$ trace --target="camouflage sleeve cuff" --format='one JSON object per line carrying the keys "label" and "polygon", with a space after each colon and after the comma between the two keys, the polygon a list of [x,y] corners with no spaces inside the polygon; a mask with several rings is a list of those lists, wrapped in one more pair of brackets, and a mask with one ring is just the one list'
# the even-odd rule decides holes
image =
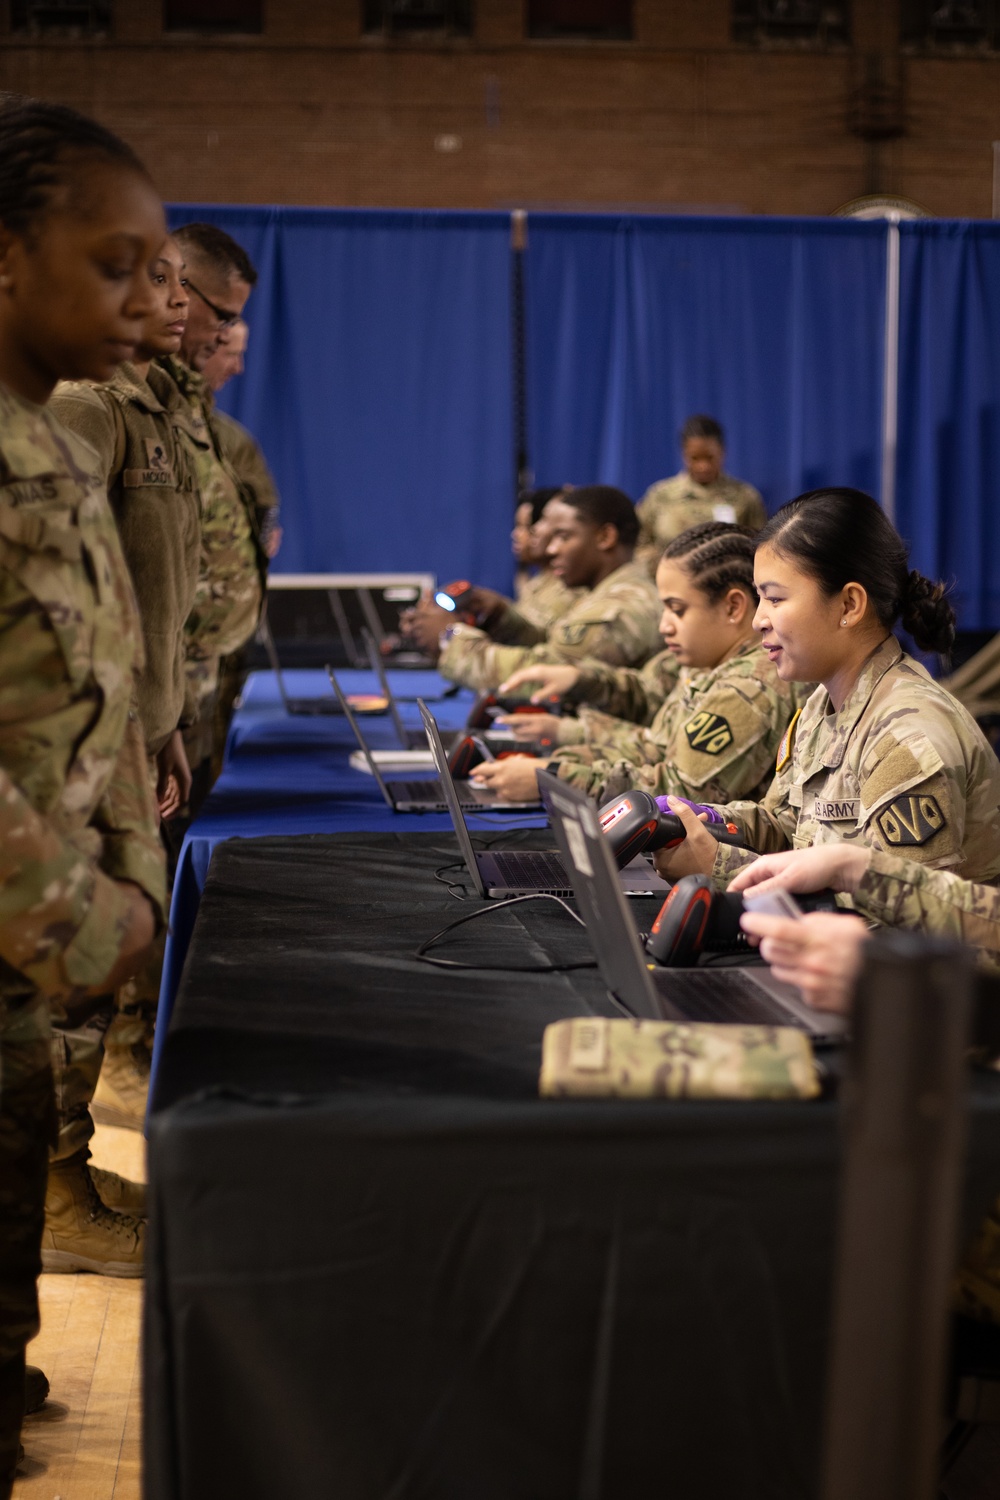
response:
{"label": "camouflage sleeve cuff", "polygon": [[491,639],[500,644],[514,646],[531,646],[546,641],[546,631],[535,624],[519,611],[513,603],[506,601],[503,608],[489,624],[488,633]]}
{"label": "camouflage sleeve cuff", "polygon": [[459,624],[454,627],[439,657],[437,668],[440,674],[454,681],[462,681],[460,662],[471,650],[483,648],[489,642],[485,632],[469,625]]}
{"label": "camouflage sleeve cuff", "polygon": [[126,896],[111,878],[99,871],[94,871],[92,889],[86,912],[73,937],[62,951],[62,968],[71,987],[91,987],[100,984],[113,968],[121,948],[122,935],[128,922],[129,904]]}
{"label": "camouflage sleeve cuff", "polygon": [[100,866],[102,871],[114,881],[128,881],[138,886],[149,899],[154,908],[158,932],[166,923],[167,901],[166,878],[162,847],[158,838],[135,830],[129,830],[121,833],[105,833]]}
{"label": "camouflage sleeve cuff", "polygon": [[739,870],[755,862],[758,857],[754,851],[719,843],[711,875],[712,880],[720,890],[725,890],[731,880]]}
{"label": "camouflage sleeve cuff", "polygon": [[559,719],[556,736],[557,744],[561,747],[581,744],[586,742],[587,737],[585,724],[581,719],[573,717],[564,717]]}
{"label": "camouflage sleeve cuff", "polygon": [[854,908],[863,915],[886,925],[896,925],[901,905],[923,881],[923,867],[872,848],[867,867],[852,898]]}

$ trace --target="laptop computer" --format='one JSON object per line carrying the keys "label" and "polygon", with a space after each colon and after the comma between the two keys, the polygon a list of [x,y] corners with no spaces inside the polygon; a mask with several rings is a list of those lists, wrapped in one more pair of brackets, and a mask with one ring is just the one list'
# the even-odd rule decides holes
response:
{"label": "laptop computer", "polygon": [[275,678],[283,707],[288,714],[294,716],[314,716],[338,714],[342,712],[335,697],[294,697],[288,693],[273,635],[269,626],[265,609],[258,628],[258,638],[264,646],[268,661]]}
{"label": "laptop computer", "polygon": [[[535,851],[515,850],[478,852],[474,848],[457,793],[457,788],[449,769],[437,724],[422,701],[417,699],[429,743],[438,769],[461,854],[478,896],[485,898],[507,898],[525,894],[573,895],[572,888],[565,865],[556,851]],[[649,863],[640,856],[621,871],[615,871],[616,883],[626,895],[646,895],[669,889],[668,883],[658,876]]]}
{"label": "laptop computer", "polygon": [[[449,810],[441,778],[415,780],[385,780],[332,668],[327,669],[339,703],[353,731],[366,762],[388,806],[397,812],[439,812]],[[534,811],[541,805],[539,800],[513,802],[500,800],[495,792],[467,783],[455,784],[447,765],[447,757],[442,748],[440,766],[442,762],[458,802],[473,810],[510,811]],[[427,707],[418,700],[423,713]]]}
{"label": "laptop computer", "polygon": [[655,966],[642,947],[637,930],[622,899],[610,846],[601,831],[593,803],[575,788],[542,771],[538,779],[603,979],[613,999],[629,1014],[640,1018],[797,1027],[818,1041],[842,1037],[847,1030],[844,1017],[815,1011],[805,1003],[798,990],[773,978],[766,966],[674,969]]}
{"label": "laptop computer", "polygon": [[434,588],[434,574],[413,573],[355,574],[296,574],[272,573],[267,584],[272,632],[286,665],[323,667],[329,661],[339,666],[358,667],[366,665],[360,630],[368,628],[396,666],[429,666],[433,664],[400,635],[400,612],[418,603],[421,594]]}

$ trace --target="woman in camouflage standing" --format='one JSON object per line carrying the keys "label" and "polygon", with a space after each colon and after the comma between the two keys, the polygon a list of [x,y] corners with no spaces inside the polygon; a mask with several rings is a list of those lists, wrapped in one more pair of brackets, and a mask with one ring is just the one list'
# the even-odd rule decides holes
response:
{"label": "woman in camouflage standing", "polygon": [[[91,451],[44,409],[58,378],[106,380],[134,350],[150,308],[148,264],[165,235],[162,206],[140,162],[118,138],[70,109],[14,100],[0,114],[0,843],[0,1500],[10,1495],[24,1398],[24,1348],[37,1328],[36,1287],[53,1108],[49,1033],[52,1008],[82,1007],[126,978],[141,960],[164,917],[164,872],[141,735],[129,707],[142,643],[131,588],[108,503]],[[124,1214],[125,1237],[138,1231]]]}

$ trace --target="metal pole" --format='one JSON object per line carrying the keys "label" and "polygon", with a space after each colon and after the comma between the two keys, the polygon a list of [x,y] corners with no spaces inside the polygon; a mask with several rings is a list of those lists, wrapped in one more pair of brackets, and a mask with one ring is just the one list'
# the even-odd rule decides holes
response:
{"label": "metal pole", "polygon": [[954,943],[894,932],[873,940],[857,993],[850,1073],[844,1092],[846,1136],[840,1207],[832,1349],[829,1374],[822,1500],[934,1500],[941,1438],[950,1284],[954,1269],[965,1138],[965,1061],[973,1010],[974,974],[971,954]]}
{"label": "metal pole", "polygon": [[527,213],[523,210],[516,210],[511,213],[512,303],[513,337],[512,342],[515,457],[515,499],[534,482],[527,451],[526,375],[526,319],[524,273],[524,262],[528,240]]}
{"label": "metal pole", "polygon": [[992,142],[993,162],[992,187],[992,219],[1000,219],[1000,141]]}
{"label": "metal pole", "polygon": [[896,514],[895,491],[898,427],[899,321],[900,286],[900,214],[894,211],[888,215],[886,254],[886,300],[884,342],[884,372],[881,467],[881,502],[888,519],[894,523]]}

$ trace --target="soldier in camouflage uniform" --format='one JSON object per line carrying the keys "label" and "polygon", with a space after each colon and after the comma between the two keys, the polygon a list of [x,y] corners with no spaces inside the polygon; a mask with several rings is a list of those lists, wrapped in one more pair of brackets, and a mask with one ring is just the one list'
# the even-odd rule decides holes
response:
{"label": "soldier in camouflage uniform", "polygon": [[[546,630],[569,609],[579,596],[579,591],[569,589],[560,577],[552,573],[546,554],[550,535],[550,528],[544,514],[548,502],[563,493],[563,488],[544,488],[532,491],[518,503],[512,537],[513,551],[518,564],[515,579],[515,602],[518,612],[534,625]],[[536,570],[533,574],[527,571],[533,565]]]}
{"label": "soldier in camouflage uniform", "polygon": [[[187,721],[193,725],[184,735],[194,783],[190,812],[195,813],[211,785],[211,757],[221,657],[237,651],[255,631],[264,594],[267,562],[252,502],[224,455],[217,427],[211,389],[200,372],[240,317],[257,274],[243,251],[227,234],[209,225],[191,224],[174,232],[185,256],[192,299],[180,357],[168,357],[160,362],[188,401],[197,430],[207,441],[197,454],[198,486],[202,501],[200,574],[194,604],[186,624]],[[189,821],[181,818],[169,825],[171,843],[182,837]]]}
{"label": "soldier in camouflage uniform", "polygon": [[[166,233],[161,205],[134,153],[103,128],[60,106],[8,103],[0,120],[0,448],[0,867],[0,1500],[11,1495],[24,1399],[24,1348],[38,1326],[36,1288],[53,1106],[49,1024],[53,1009],[83,1009],[109,985],[124,981],[165,919],[164,867],[138,723],[129,707],[142,643],[131,586],[94,454],[44,410],[57,377],[108,379],[120,357],[133,351],[151,306],[147,265]],[[87,1178],[91,1213],[115,1222],[127,1275],[142,1241],[140,1221],[105,1208],[98,1191],[111,1183],[80,1161],[75,1169]],[[58,1238],[48,1236],[47,1254],[59,1257]]]}
{"label": "soldier in camouflage uniform", "polygon": [[658,857],[660,870],[669,877],[700,869],[724,885],[754,854],[841,840],[860,842],[981,881],[994,882],[1000,874],[1000,765],[974,720],[900,646],[888,630],[899,615],[922,648],[946,650],[954,634],[954,616],[939,587],[907,569],[905,548],[875,501],[857,491],[841,490],[806,495],[778,512],[758,540],[754,571],[761,599],[755,622],[782,681],[819,677],[821,684],[789,726],[778,750],[775,779],[762,803],[728,802],[721,810],[745,834],[747,851],[715,844],[708,835],[687,840],[675,854]]}
{"label": "soldier in camouflage uniform", "polygon": [[[187,798],[191,781],[180,729],[186,694],[184,626],[194,599],[199,570],[201,502],[197,486],[196,457],[208,441],[195,425],[189,404],[156,358],[179,349],[189,301],[180,249],[168,239],[150,269],[156,303],[133,363],[125,364],[103,385],[63,381],[52,398],[51,411],[96,450],[140,607],[146,661],[137,679],[136,702],[162,818],[169,818]],[[162,936],[145,969],[118,993],[110,1026],[111,1002],[75,1031],[62,1026],[55,1061],[61,1136],[54,1160],[72,1158],[90,1138],[93,1120],[139,1129],[143,1127],[163,943]],[[89,1269],[99,1260],[98,1232],[87,1223],[80,1248]],[[132,1183],[125,1198],[112,1206],[145,1211],[145,1186]]]}
{"label": "soldier in camouflage uniform", "polygon": [[[246,490],[256,513],[258,531],[269,560],[276,555],[281,543],[280,512],[280,495],[262,450],[253,435],[237,419],[213,407],[213,419],[222,452]],[[249,338],[249,326],[241,318],[201,371],[216,396],[234,376],[243,373],[245,353]]]}
{"label": "soldier in camouflage uniform", "polygon": [[760,530],[767,518],[762,498],[756,488],[723,473],[724,435],[720,424],[712,417],[696,416],[688,419],[680,433],[684,468],[675,476],[655,483],[648,488],[636,508],[642,528],[636,556],[654,573],[664,547],[683,531],[694,525],[710,520],[736,523],[752,531]]}
{"label": "soldier in camouflage uniform", "polygon": [[569,586],[587,590],[576,604],[546,632],[532,625],[509,604],[500,609],[491,626],[492,641],[481,629],[460,625],[453,628],[446,613],[426,600],[415,610],[410,632],[428,654],[439,655],[438,667],[444,677],[481,690],[493,689],[517,668],[536,661],[570,662],[593,657],[619,665],[640,665],[659,645],[657,626],[660,609],[652,583],[631,558],[638,526],[633,505],[622,492],[605,486],[579,488],[548,504],[553,530],[549,551],[554,571]]}
{"label": "soldier in camouflage uniform", "polygon": [[[560,739],[574,722],[583,731],[580,744],[560,744],[547,768],[600,802],[634,785],[658,794],[671,793],[706,802],[735,796],[762,796],[771,780],[777,745],[793,712],[791,686],[781,683],[754,633],[753,540],[744,529],[714,521],[688,530],[667,547],[657,572],[657,587],[663,607],[660,629],[669,655],[680,668],[680,676],[647,725],[629,723],[583,704],[578,719],[551,719]],[[512,798],[531,794],[537,761],[507,757],[484,779]],[[640,708],[649,709],[648,693],[636,702],[642,675],[632,672],[617,688]],[[532,715],[515,715],[509,722],[538,723]]]}

